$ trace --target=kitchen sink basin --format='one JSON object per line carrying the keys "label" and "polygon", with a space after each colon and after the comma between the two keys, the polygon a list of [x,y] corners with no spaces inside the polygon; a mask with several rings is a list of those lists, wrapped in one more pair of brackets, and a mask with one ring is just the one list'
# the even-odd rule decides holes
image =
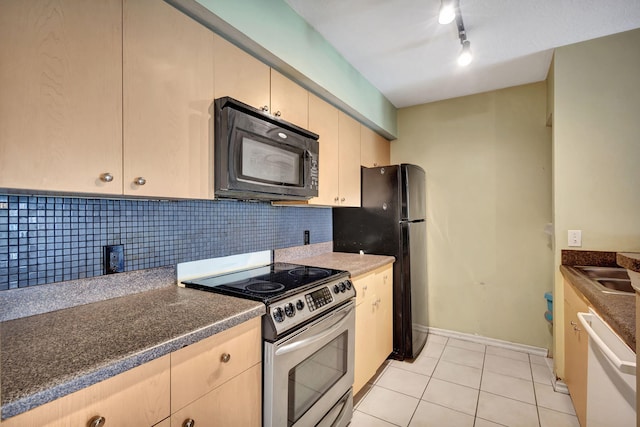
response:
{"label": "kitchen sink basin", "polygon": [[635,291],[631,284],[631,280],[617,279],[597,279],[596,282],[602,286],[608,289],[606,290],[611,290],[623,292],[628,293],[635,293]]}
{"label": "kitchen sink basin", "polygon": [[629,276],[626,269],[621,267],[603,267],[585,266],[580,267],[574,267],[583,273],[588,277],[594,279],[619,279],[630,280]]}
{"label": "kitchen sink basin", "polygon": [[631,281],[626,269],[621,267],[599,267],[586,266],[582,267],[575,267],[575,269],[579,271],[592,280],[591,283],[600,291],[604,293],[631,295],[635,294],[635,291],[631,284]]}

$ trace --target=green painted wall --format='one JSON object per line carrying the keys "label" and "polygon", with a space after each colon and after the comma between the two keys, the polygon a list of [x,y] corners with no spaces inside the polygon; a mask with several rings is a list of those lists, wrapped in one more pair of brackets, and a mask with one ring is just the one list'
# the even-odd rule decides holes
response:
{"label": "green painted wall", "polygon": [[352,66],[317,32],[282,0],[196,0],[201,5],[304,75],[391,135],[397,136],[396,108]]}

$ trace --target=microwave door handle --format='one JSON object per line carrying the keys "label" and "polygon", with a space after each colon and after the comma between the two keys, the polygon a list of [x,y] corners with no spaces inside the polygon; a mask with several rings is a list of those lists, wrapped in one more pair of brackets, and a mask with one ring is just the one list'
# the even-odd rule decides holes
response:
{"label": "microwave door handle", "polygon": [[339,321],[330,328],[324,331],[307,338],[301,340],[284,346],[276,350],[275,355],[277,356],[285,354],[299,349],[324,339],[334,333],[339,329],[343,328],[348,319],[347,318],[353,308],[352,307],[342,315]]}

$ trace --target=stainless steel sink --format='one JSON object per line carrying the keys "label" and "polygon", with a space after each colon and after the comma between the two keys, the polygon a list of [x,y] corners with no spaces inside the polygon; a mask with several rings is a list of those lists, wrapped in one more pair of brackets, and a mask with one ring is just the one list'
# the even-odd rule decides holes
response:
{"label": "stainless steel sink", "polygon": [[604,267],[583,266],[574,268],[587,276],[598,290],[604,293],[620,294],[627,295],[633,295],[635,291],[631,284],[631,281],[626,269],[621,267]]}

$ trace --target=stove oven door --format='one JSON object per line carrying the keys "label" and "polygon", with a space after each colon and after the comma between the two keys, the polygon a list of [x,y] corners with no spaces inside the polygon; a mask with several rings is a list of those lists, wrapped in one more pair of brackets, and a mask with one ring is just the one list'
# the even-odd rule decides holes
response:
{"label": "stove oven door", "polygon": [[324,315],[319,319],[291,336],[286,337],[273,343],[265,342],[263,367],[264,371],[263,408],[264,414],[263,419],[265,427],[276,426],[304,426],[317,425],[346,426],[350,421],[353,402],[351,388],[353,383],[355,318],[355,308],[352,300],[345,305]]}

